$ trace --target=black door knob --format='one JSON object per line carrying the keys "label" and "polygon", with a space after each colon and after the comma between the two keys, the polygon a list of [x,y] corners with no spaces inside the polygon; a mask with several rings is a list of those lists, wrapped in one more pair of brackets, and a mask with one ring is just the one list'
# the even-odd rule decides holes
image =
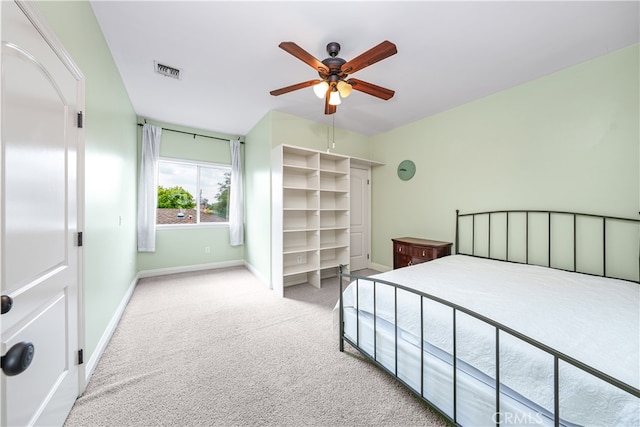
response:
{"label": "black door knob", "polygon": [[20,342],[11,347],[7,353],[0,359],[1,369],[8,376],[15,376],[25,371],[30,365],[34,356],[35,349],[32,343],[28,342]]}
{"label": "black door knob", "polygon": [[1,314],[4,314],[11,310],[13,303],[13,302],[12,298],[6,295],[2,295],[1,298]]}

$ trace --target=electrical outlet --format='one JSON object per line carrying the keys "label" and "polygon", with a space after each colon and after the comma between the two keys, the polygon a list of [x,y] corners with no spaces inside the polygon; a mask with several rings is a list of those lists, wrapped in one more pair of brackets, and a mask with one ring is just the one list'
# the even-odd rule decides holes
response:
{"label": "electrical outlet", "polygon": [[205,249],[205,253],[210,253],[211,249],[210,250],[210,246],[206,246]]}
{"label": "electrical outlet", "polygon": [[302,264],[303,263],[303,259],[302,256],[298,256],[297,258],[297,262],[298,264]]}

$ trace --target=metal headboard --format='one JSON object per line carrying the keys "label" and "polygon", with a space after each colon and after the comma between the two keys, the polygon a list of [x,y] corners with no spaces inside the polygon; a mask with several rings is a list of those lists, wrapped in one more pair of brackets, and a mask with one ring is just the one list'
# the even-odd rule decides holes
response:
{"label": "metal headboard", "polygon": [[[530,235],[529,222],[531,214],[546,216],[547,248],[547,267],[587,274],[621,279],[640,283],[640,219],[618,217],[561,211],[531,210],[505,210],[478,212],[461,214],[459,210],[456,210],[456,222],[455,253],[459,254],[519,263],[529,264],[529,241]],[[638,250],[638,262],[637,277],[632,279],[610,274],[607,270],[607,231],[609,224],[616,222],[627,225],[630,231],[635,232],[638,237],[634,250]],[[577,223],[579,218],[588,218],[600,224],[602,244],[600,251],[602,256],[602,264],[601,273],[596,274],[578,269],[578,237],[580,233]],[[573,268],[564,268],[553,266],[552,247],[553,238],[552,231],[556,231],[553,226],[553,219],[560,216],[572,220],[573,228],[572,232],[573,240]],[[518,261],[510,258],[509,248],[510,236],[509,218],[515,215],[524,215],[525,261]],[[491,234],[492,228],[491,219],[498,215],[504,216],[504,240],[501,246],[506,254],[504,258],[491,256]],[[460,251],[460,220],[466,217],[471,217],[471,253],[464,253]],[[476,248],[476,220],[480,217],[487,219],[486,233],[485,237],[487,242],[486,255],[478,255]]]}

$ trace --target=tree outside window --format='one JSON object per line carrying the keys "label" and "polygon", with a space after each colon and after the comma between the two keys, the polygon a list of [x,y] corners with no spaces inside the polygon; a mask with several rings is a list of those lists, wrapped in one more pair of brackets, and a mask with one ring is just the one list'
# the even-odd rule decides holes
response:
{"label": "tree outside window", "polygon": [[213,165],[204,163],[188,162],[169,160],[159,160],[157,224],[187,224],[210,223],[228,223],[228,209],[231,172],[230,167],[222,165]]}

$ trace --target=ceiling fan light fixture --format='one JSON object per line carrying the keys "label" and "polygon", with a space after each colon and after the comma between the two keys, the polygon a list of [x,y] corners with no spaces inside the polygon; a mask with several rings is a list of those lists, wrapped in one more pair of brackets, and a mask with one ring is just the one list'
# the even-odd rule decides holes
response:
{"label": "ceiling fan light fixture", "polygon": [[313,86],[313,89],[316,96],[321,99],[325,96],[329,86],[327,82],[323,81]]}
{"label": "ceiling fan light fixture", "polygon": [[340,45],[333,41],[326,46],[329,57],[321,61],[293,42],[281,42],[279,47],[308,65],[318,72],[320,79],[309,80],[275,90],[270,91],[271,95],[276,96],[312,86],[315,93],[320,99],[324,99],[324,114],[329,115],[336,113],[336,106],[341,104],[341,99],[349,96],[353,89],[384,100],[388,100],[394,96],[394,91],[363,81],[351,78],[346,82],[347,75],[354,73],[397,53],[396,45],[386,40],[348,62],[338,56],[340,49]]}
{"label": "ceiling fan light fixture", "polygon": [[352,90],[352,86],[348,83],[344,81],[341,80],[337,85],[337,89],[339,93],[342,98],[346,98],[351,94]]}
{"label": "ceiling fan light fixture", "polygon": [[328,100],[329,105],[333,105],[335,106],[340,104],[341,102],[340,95],[338,91],[337,90],[333,90],[330,94],[329,101]]}

